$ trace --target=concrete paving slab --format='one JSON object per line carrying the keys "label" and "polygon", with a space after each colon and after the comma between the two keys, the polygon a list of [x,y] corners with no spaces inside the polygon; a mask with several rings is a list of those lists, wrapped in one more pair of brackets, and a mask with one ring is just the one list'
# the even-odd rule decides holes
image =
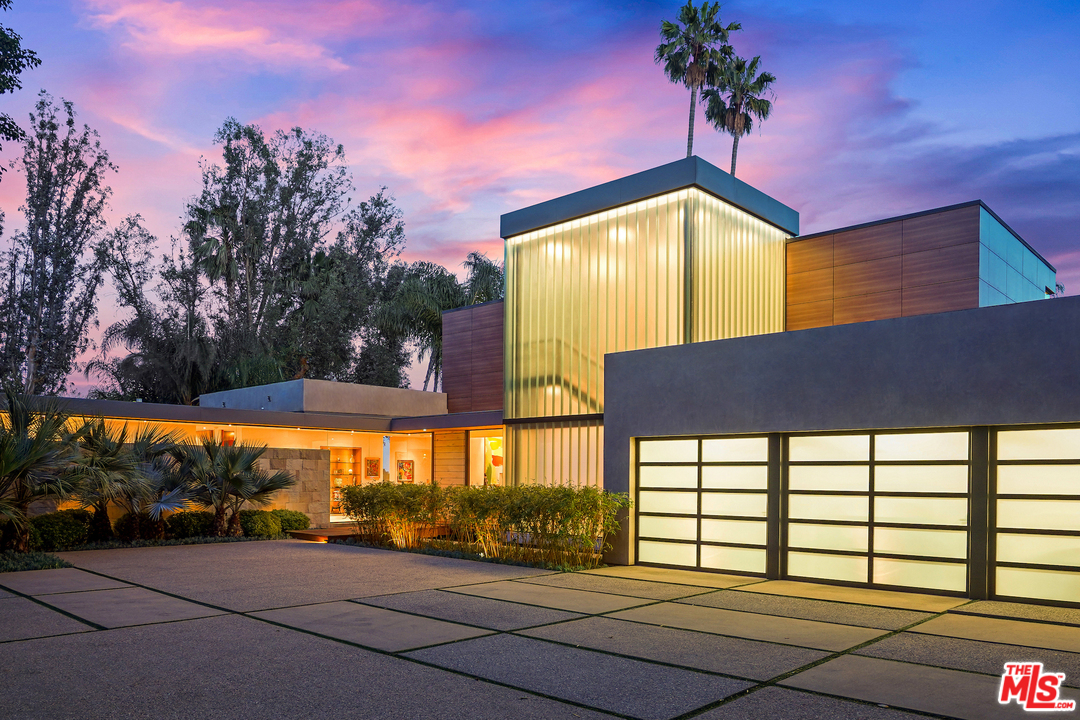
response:
{"label": "concrete paving slab", "polygon": [[945,636],[1073,652],[1080,652],[1080,628],[1031,622],[954,614],[949,614],[931,620],[913,628],[912,632]]}
{"label": "concrete paving slab", "polygon": [[9,598],[18,597],[17,596],[9,592],[4,591],[0,589],[0,599],[5,599]]}
{"label": "concrete paving slab", "polygon": [[1067,608],[1011,602],[991,601],[977,601],[949,611],[958,614],[974,614],[1013,619],[1032,620],[1054,623],[1080,626],[1080,609],[1074,608]]}
{"label": "concrete paving slab", "polygon": [[670,600],[713,591],[712,587],[665,583],[612,576],[600,576],[578,572],[528,578],[520,581],[530,583],[643,598],[661,600]]}
{"label": "concrete paving slab", "polygon": [[1074,687],[1080,687],[1080,654],[1029,647],[1018,646],[905,632],[882,640],[858,651],[854,654],[977,672],[992,675],[1003,673],[1004,663],[1022,660],[1041,661],[1047,672],[1064,672],[1066,676],[1065,684]]}
{"label": "concrete paving slab", "polygon": [[172,597],[143,588],[131,587],[112,590],[105,590],[51,595],[43,597],[42,601],[78,617],[108,628],[114,628],[206,617],[223,614],[223,611]]}
{"label": "concrete paving slab", "polygon": [[655,625],[679,628],[831,651],[842,651],[887,633],[881,630],[798,619],[780,617],[674,603],[664,603],[612,613],[608,617]]}
{"label": "concrete paving slab", "polygon": [[12,597],[0,602],[0,642],[4,642],[90,631],[94,628],[25,598]]}
{"label": "concrete paving slab", "polygon": [[498,635],[412,652],[408,657],[600,709],[619,713],[644,720],[666,720],[719,700],[751,685],[750,683],[583,650],[510,635]]}
{"label": "concrete paving slab", "polygon": [[562,588],[515,582],[505,581],[484,584],[445,588],[449,591],[494,599],[540,606],[587,614],[600,614],[644,604],[651,601],[644,599]]}
{"label": "concrete paving slab", "polygon": [[429,590],[361,599],[357,601],[370,605],[498,630],[513,630],[583,617],[581,614],[530,606],[473,596],[434,590]]}
{"label": "concrete paving slab", "polygon": [[764,688],[724,704],[720,707],[698,715],[694,720],[761,720],[766,717],[781,720],[905,720],[926,717],[890,708],[829,697],[774,686]]}
{"label": "concrete paving slab", "polygon": [[717,591],[708,594],[682,599],[677,602],[689,604],[797,618],[883,629],[896,630],[931,617],[929,613],[790,597],[747,592]]}
{"label": "concrete paving slab", "polygon": [[964,672],[846,654],[783,681],[782,685],[879,703],[899,708],[932,713],[968,720],[989,720],[1024,717],[1026,713],[1015,704],[1002,706],[996,701],[1000,678]]}
{"label": "concrete paving slab", "polygon": [[33,596],[52,594],[100,590],[129,587],[130,585],[75,568],[59,568],[55,569],[0,573],[0,585],[16,592]]}
{"label": "concrete paving slab", "polygon": [[633,565],[635,566],[614,566],[581,572],[585,574],[678,584],[716,588],[725,588],[762,582],[761,578],[721,574],[702,571],[682,570]]}
{"label": "concrete paving slab", "polygon": [[395,652],[485,635],[491,631],[349,602],[338,602],[303,606],[251,613],[252,616],[337,639],[389,652]]}
{"label": "concrete paving slab", "polygon": [[597,617],[591,617],[575,621],[526,630],[519,634],[655,661],[758,680],[767,680],[825,657],[827,652],[655,626]]}
{"label": "concrete paving slab", "polygon": [[0,645],[0,696],[3,700],[0,716],[28,720],[75,718],[82,720],[189,720],[196,717],[217,720],[259,720],[345,718],[372,720],[461,720],[550,720],[577,716],[589,720],[611,717],[518,691],[241,616],[231,615],[193,621],[138,627]]}
{"label": "concrete paving slab", "polygon": [[58,554],[75,565],[124,580],[237,611],[247,611],[331,601],[546,574],[545,570],[334,544],[319,544],[293,540],[268,541],[72,552]]}
{"label": "concrete paving slab", "polygon": [[744,591],[833,601],[912,610],[935,613],[943,612],[969,602],[967,599],[916,593],[901,592],[781,580],[773,580],[760,583],[744,588]]}

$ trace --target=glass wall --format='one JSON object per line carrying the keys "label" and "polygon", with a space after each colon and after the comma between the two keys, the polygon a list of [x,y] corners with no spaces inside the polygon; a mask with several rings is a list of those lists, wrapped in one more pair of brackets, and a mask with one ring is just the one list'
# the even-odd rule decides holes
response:
{"label": "glass wall", "polygon": [[1002,596],[1074,602],[1080,602],[1080,428],[1002,431],[997,434],[996,499],[996,594]]}
{"label": "glass wall", "polygon": [[1046,289],[1055,290],[1057,274],[1030,249],[984,209],[980,208],[980,307],[1043,299],[1047,297]]}
{"label": "glass wall", "polygon": [[505,484],[504,443],[504,434],[502,430],[479,430],[469,432],[468,474],[466,483],[471,486],[500,486]]}
{"label": "glass wall", "polygon": [[506,461],[509,465],[507,482],[511,484],[560,484],[601,486],[603,469],[603,424],[596,420],[570,421],[510,424],[505,427]]}

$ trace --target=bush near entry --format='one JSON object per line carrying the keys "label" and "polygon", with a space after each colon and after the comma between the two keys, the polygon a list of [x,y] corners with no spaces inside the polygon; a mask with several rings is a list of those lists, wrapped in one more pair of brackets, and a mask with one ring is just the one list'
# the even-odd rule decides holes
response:
{"label": "bush near entry", "polygon": [[355,521],[362,539],[408,550],[428,546],[438,549],[451,549],[502,560],[535,564],[551,567],[595,567],[600,564],[603,551],[611,547],[605,539],[619,529],[618,512],[630,505],[629,496],[588,487],[530,485],[515,487],[460,487],[442,488],[435,485],[400,485],[385,482],[345,488],[342,503],[345,513]]}
{"label": "bush near entry", "polygon": [[280,520],[269,511],[257,510],[240,510],[239,515],[239,521],[245,537],[275,537],[282,534],[282,526]]}
{"label": "bush near entry", "polygon": [[183,511],[171,515],[166,521],[168,532],[172,537],[180,539],[209,536],[212,531],[214,519],[214,513],[203,511]]}
{"label": "bush near entry", "polygon": [[311,523],[310,518],[302,512],[283,509],[276,509],[269,511],[281,523],[281,532],[287,532],[295,530],[305,530],[309,528]]}
{"label": "bush near entry", "polygon": [[31,518],[31,549],[49,552],[62,550],[84,544],[88,541],[91,520],[92,516],[89,511],[78,509],[71,509],[49,513]]}

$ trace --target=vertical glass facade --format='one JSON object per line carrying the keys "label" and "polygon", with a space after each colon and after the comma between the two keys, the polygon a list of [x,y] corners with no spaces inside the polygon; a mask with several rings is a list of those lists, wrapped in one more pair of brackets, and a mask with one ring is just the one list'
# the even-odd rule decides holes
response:
{"label": "vertical glass facade", "polygon": [[[505,418],[512,419],[553,418],[550,422],[527,425],[507,424],[508,482],[564,482],[596,484],[601,482],[602,450],[602,429],[597,419],[585,424],[555,420],[560,417],[602,414],[603,410],[604,354],[783,330],[785,232],[697,188],[687,188],[506,239]],[[574,468],[594,468],[578,478]]]}
{"label": "vertical glass facade", "polygon": [[983,307],[1042,299],[1047,298],[1046,289],[1055,290],[1056,273],[1031,250],[983,208],[980,208],[980,293],[979,306]]}

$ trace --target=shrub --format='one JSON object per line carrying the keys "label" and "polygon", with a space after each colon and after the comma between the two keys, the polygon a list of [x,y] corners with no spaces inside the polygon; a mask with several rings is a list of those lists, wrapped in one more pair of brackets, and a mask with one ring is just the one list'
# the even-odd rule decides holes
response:
{"label": "shrub", "polygon": [[171,515],[166,522],[169,534],[173,537],[179,539],[209,536],[213,530],[214,516],[213,512],[199,511],[183,511]]}
{"label": "shrub", "polygon": [[429,484],[399,484],[388,482],[380,482],[359,486],[352,486],[344,489],[342,503],[343,511],[357,522],[359,533],[364,539],[378,543],[388,538],[390,543],[396,547],[406,549],[417,548],[432,527],[446,521],[447,492],[438,486]]}
{"label": "shrub", "polygon": [[270,512],[261,510],[240,510],[239,515],[239,521],[245,537],[275,537],[282,534],[282,526],[280,520]]}
{"label": "shrub", "polygon": [[310,527],[310,518],[304,513],[297,511],[282,509],[268,511],[279,520],[283,533],[294,530],[304,530]]}
{"label": "shrub", "polygon": [[56,556],[40,552],[21,553],[12,551],[0,552],[0,573],[73,567],[69,563]]}
{"label": "shrub", "polygon": [[92,515],[87,510],[73,509],[49,513],[31,518],[31,549],[49,552],[63,550],[87,543]]}

